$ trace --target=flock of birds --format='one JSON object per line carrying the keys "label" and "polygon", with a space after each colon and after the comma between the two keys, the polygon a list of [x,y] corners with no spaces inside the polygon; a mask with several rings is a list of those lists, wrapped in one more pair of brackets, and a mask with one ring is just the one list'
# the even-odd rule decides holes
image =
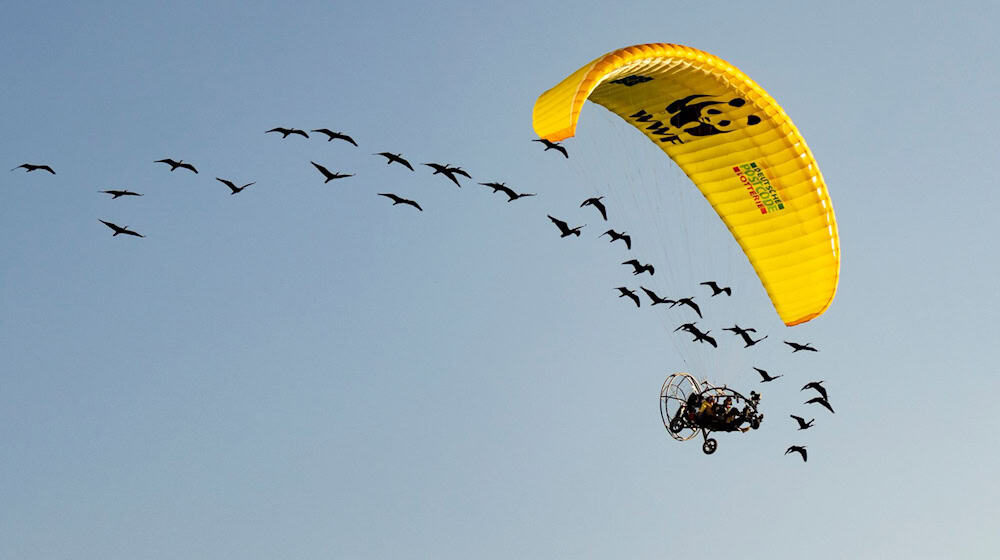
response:
{"label": "flock of birds", "polygon": [[[638,286],[650,301],[650,306],[665,304],[670,308],[687,307],[700,318],[704,318],[694,296],[673,299],[665,298],[645,286]],[[461,189],[463,178],[472,180],[472,176],[461,167],[432,162],[420,164],[433,170],[432,175],[440,175]],[[718,348],[718,343],[709,330],[702,331],[693,320],[682,324],[673,332],[685,332],[693,336],[692,342],[708,344],[714,348]],[[536,193],[518,192],[502,182],[491,181],[477,183],[506,196],[508,203],[524,198],[537,196]],[[721,329],[730,332],[742,339],[745,348],[749,348],[767,339],[767,335],[755,339],[751,333],[756,333],[755,328],[745,328],[735,325]],[[834,413],[822,381],[814,381],[805,385],[801,390],[814,389],[821,395],[808,400],[805,404],[819,404]],[[583,225],[571,227],[567,221],[547,215],[558,231],[561,238],[573,236],[580,237]],[[387,166],[395,164],[415,172],[415,167],[401,154],[384,151],[371,154],[385,158]],[[630,267],[634,277],[643,274],[655,275],[655,266],[633,258],[620,263]],[[323,183],[353,177],[353,173],[334,172],[314,161],[309,161],[323,178]],[[593,207],[605,222],[609,219],[603,195],[584,199],[579,208]],[[197,175],[199,170],[191,163],[169,157],[154,161],[169,166],[171,172],[182,169]],[[350,135],[324,128],[308,131],[326,136],[327,141],[339,140],[358,147],[358,143]],[[609,236],[610,243],[621,241],[630,252],[633,238],[626,232],[609,228],[597,237]],[[97,220],[113,231],[112,236],[127,235],[141,238],[145,236],[137,231],[104,219]],[[699,283],[712,291],[709,297],[732,296],[732,288],[712,280]],[[407,205],[423,212],[420,203],[394,193],[376,193],[392,201],[392,205]],[[48,164],[24,163],[10,170],[24,169],[26,173],[42,171],[55,175],[56,171]],[[293,128],[275,127],[264,133],[280,133],[283,139],[293,135],[311,138],[306,130]],[[231,196],[239,194],[257,182],[239,185],[228,179],[217,177],[214,179],[229,188]],[[641,307],[641,299],[636,291],[625,286],[615,288],[621,298],[628,298],[637,307]],[[544,151],[554,150],[565,158],[570,158],[567,149],[560,144],[543,139],[532,139],[545,145]],[[107,189],[99,192],[111,195],[112,199],[144,195],[127,189]],[[802,351],[819,352],[811,344],[784,340],[794,353]],[[790,415],[798,424],[798,430],[810,429],[816,419],[806,420],[798,415]],[[783,376],[770,374],[765,370],[754,367],[761,377],[761,383],[771,382]],[[803,460],[808,460],[805,445],[791,445],[784,454],[799,452]]]}

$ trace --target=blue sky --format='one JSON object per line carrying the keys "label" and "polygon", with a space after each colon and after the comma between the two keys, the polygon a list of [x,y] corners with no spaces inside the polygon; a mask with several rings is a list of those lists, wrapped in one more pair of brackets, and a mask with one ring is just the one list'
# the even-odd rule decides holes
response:
{"label": "blue sky", "polygon": [[[2,156],[7,165],[49,162],[58,174],[3,172],[0,217],[0,556],[14,558],[658,558],[716,550],[767,558],[994,558],[1000,553],[996,394],[997,250],[994,243],[997,63],[996,6],[982,1],[941,4],[777,2],[751,8],[739,3],[401,3],[192,3],[161,5],[38,3],[5,6],[9,23],[0,41]],[[835,204],[843,251],[840,292],[825,316],[792,330],[780,326],[742,257],[684,177],[652,145],[595,106],[586,107],[567,161],[532,142],[531,109],[537,96],[583,64],[612,49],[647,42],[674,42],[705,50],[732,62],[770,92],[792,117],[818,159]],[[730,312],[771,336],[756,353],[721,344],[718,354],[692,347],[672,332],[678,317],[630,308],[612,289],[638,283],[619,263],[631,254],[597,236],[601,223],[579,201],[605,193],[613,219],[633,232],[639,259],[675,265],[661,289],[693,292],[706,273],[727,276],[736,288]],[[654,402],[665,375],[688,368],[747,390],[765,388],[765,426],[745,436],[723,435],[715,456],[667,437]],[[397,151],[412,161],[460,164],[474,176],[459,190],[421,166],[413,173],[370,154]],[[361,146],[263,133],[274,126],[344,130]],[[824,378],[837,414],[803,407],[802,383]],[[497,180],[538,196],[510,204],[474,183]],[[546,213],[587,224],[582,238],[559,239]],[[781,339],[813,341],[822,352],[806,356],[779,349]],[[98,219],[131,225],[147,238],[114,238]],[[356,176],[324,185],[310,160]],[[418,200],[426,211],[392,205],[377,192],[393,192]],[[763,365],[787,377],[763,387],[748,366]],[[198,176],[152,162],[167,156],[196,164]],[[817,417],[815,428],[797,434],[788,413]],[[97,191],[122,186],[145,194],[115,201]],[[214,177],[257,184],[234,197]],[[781,454],[792,443],[808,444],[809,463]]]}

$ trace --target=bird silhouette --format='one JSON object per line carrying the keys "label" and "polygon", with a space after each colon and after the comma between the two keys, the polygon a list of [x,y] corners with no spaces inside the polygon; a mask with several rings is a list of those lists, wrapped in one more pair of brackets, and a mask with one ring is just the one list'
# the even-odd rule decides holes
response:
{"label": "bird silhouette", "polygon": [[127,190],[105,190],[99,192],[110,194],[112,195],[112,200],[123,196],[142,196],[142,194],[135,192]]}
{"label": "bird silhouette", "polygon": [[696,326],[696,322],[691,322],[689,323],[685,323],[677,327],[673,332],[677,332],[683,330],[693,333],[700,332]]}
{"label": "bird silhouette", "polygon": [[786,341],[782,341],[787,345],[793,348],[793,353],[800,351],[807,351],[818,352],[818,350],[810,345],[810,343],[806,343],[802,344],[794,342]]}
{"label": "bird silhouette", "polygon": [[231,181],[217,177],[216,180],[224,184],[232,190],[231,195],[234,195],[240,192],[249,186],[255,184],[255,182],[248,183],[242,186],[238,187]]}
{"label": "bird silhouette", "polygon": [[39,165],[27,163],[24,163],[10,170],[13,171],[17,169],[24,168],[28,174],[29,173],[38,170],[43,170],[55,175],[55,171],[48,165],[44,164]]}
{"label": "bird silhouette", "polygon": [[713,337],[707,336],[711,331],[702,332],[696,329],[694,331],[690,331],[695,337],[692,341],[699,342],[707,342],[717,349],[717,341]]}
{"label": "bird silhouette", "polygon": [[772,376],[765,370],[755,367],[752,368],[757,371],[762,377],[762,383],[772,381],[778,378],[783,377],[783,375]]}
{"label": "bird silhouette", "polygon": [[634,302],[637,307],[640,307],[640,300],[635,291],[631,290],[626,287],[619,287],[615,289],[617,289],[620,293],[619,297],[629,297]]}
{"label": "bird silhouette", "polygon": [[609,235],[611,239],[610,242],[612,243],[617,240],[623,240],[630,251],[631,247],[631,237],[625,232],[619,233],[612,229],[610,229],[599,236]]}
{"label": "bird silhouette", "polygon": [[814,389],[820,393],[824,399],[828,399],[827,389],[821,385],[823,381],[812,381],[803,386],[800,390]]}
{"label": "bird silhouette", "polygon": [[132,230],[128,229],[127,225],[123,227],[107,221],[98,220],[114,231],[113,237],[121,234],[130,235],[138,237],[144,237],[144,236]]}
{"label": "bird silhouette", "polygon": [[309,135],[303,130],[291,128],[276,127],[272,129],[265,132],[267,133],[274,132],[278,132],[282,134],[283,138],[287,138],[291,134],[295,134],[300,135],[306,138],[309,138]]}
{"label": "bird silhouette", "polygon": [[183,162],[183,160],[175,160],[168,158],[158,160],[155,162],[164,163],[171,167],[170,171],[172,172],[179,168],[184,168],[189,170],[197,174],[198,172],[196,168],[192,164]]}
{"label": "bird silhouette", "polygon": [[796,420],[799,426],[798,430],[804,430],[809,428],[813,425],[814,419],[810,419],[807,423],[802,417],[794,415],[790,415],[790,417]]}
{"label": "bird silhouette", "polygon": [[378,193],[378,195],[383,196],[389,198],[394,201],[393,206],[400,204],[405,204],[410,205],[421,211],[423,210],[420,205],[416,202],[412,200],[403,198],[391,193]]}
{"label": "bird silhouette", "polygon": [[750,347],[758,343],[767,338],[767,334],[760,339],[752,339],[748,333],[752,332],[756,332],[756,330],[752,328],[744,329],[735,324],[734,327],[722,329],[724,330],[733,332],[739,336],[741,336],[745,343],[745,348]]}
{"label": "bird silhouette", "polygon": [[356,142],[352,137],[341,132],[335,132],[325,128],[317,129],[311,130],[313,132],[318,132],[324,134],[328,137],[328,142],[336,139],[343,140],[352,144],[355,146],[359,146]]}
{"label": "bird silhouette", "polygon": [[385,157],[387,160],[387,165],[391,164],[394,162],[398,163],[406,167],[412,171],[415,171],[409,161],[401,157],[401,154],[394,154],[387,152],[381,152],[373,155],[379,155]]}
{"label": "bird silhouette", "polygon": [[324,184],[328,183],[331,180],[339,179],[354,176],[354,174],[347,174],[335,173],[331,172],[325,167],[321,165],[311,161],[312,165],[324,175],[325,179]]}
{"label": "bird silhouette", "polygon": [[645,292],[652,302],[651,305],[654,305],[664,303],[674,303],[674,300],[666,299],[659,296],[653,291],[642,286],[639,287]]}
{"label": "bird silhouette", "polygon": [[713,291],[711,298],[724,292],[727,296],[731,296],[732,291],[730,287],[720,287],[716,282],[712,281],[708,281],[706,282],[701,282],[700,285],[705,285],[710,287]]}
{"label": "bird silhouette", "polygon": [[814,398],[807,400],[804,404],[816,403],[821,405],[828,409],[831,413],[835,412],[830,404],[826,398],[822,397],[814,397]]}
{"label": "bird silhouette", "polygon": [[807,455],[806,446],[791,445],[793,446],[788,447],[785,453],[786,455],[793,452],[796,452],[800,454],[804,462],[808,461],[807,460]]}
{"label": "bird silhouette", "polygon": [[570,235],[575,235],[579,237],[582,233],[580,231],[582,227],[585,227],[585,225],[577,226],[573,228],[569,228],[568,224],[563,221],[548,215],[548,217],[557,227],[560,230],[562,238],[566,237]]}
{"label": "bird silhouette", "polygon": [[583,201],[580,206],[581,208],[588,205],[593,206],[599,211],[605,221],[607,221],[607,213],[605,205],[600,201],[605,197],[601,196],[599,197],[595,197],[589,198]]}
{"label": "bird silhouette", "polygon": [[569,158],[568,153],[565,147],[558,143],[550,141],[546,139],[533,139],[533,141],[539,142],[546,146],[543,151],[547,151],[551,149],[555,149],[563,154],[565,158]]}
{"label": "bird silhouette", "polygon": [[456,175],[462,175],[468,178],[472,178],[470,175],[459,167],[455,167],[443,164],[433,163],[425,163],[422,164],[432,168],[435,170],[433,174],[441,173],[453,182],[459,187],[462,187],[459,181],[456,177]]}
{"label": "bird silhouette", "polygon": [[486,183],[480,183],[478,184],[492,188],[494,193],[503,192],[508,198],[508,202],[511,202],[519,198],[526,197],[536,196],[536,193],[518,193],[508,187],[503,183],[491,182]]}
{"label": "bird silhouette", "polygon": [[697,313],[700,319],[702,316],[699,306],[693,301],[693,296],[688,298],[682,298],[674,301],[670,306],[672,308],[678,305],[686,305],[693,309]]}
{"label": "bird silhouette", "polygon": [[647,271],[650,275],[654,275],[654,268],[651,264],[647,264],[643,265],[636,259],[631,259],[620,264],[624,265],[631,265],[633,268],[633,274],[636,275],[640,274]]}

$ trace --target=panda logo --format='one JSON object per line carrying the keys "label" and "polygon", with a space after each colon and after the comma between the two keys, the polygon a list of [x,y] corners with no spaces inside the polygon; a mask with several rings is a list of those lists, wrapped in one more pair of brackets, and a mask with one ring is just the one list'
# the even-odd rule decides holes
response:
{"label": "panda logo", "polygon": [[[704,99],[712,97],[704,94],[694,94],[676,100],[667,105],[666,112],[670,114],[669,123],[674,129],[680,129],[693,136],[699,137],[731,132],[738,127],[731,120],[727,119],[724,111],[729,107],[737,108],[741,107],[746,103],[744,99],[736,97],[728,101],[723,101]],[[762,120],[757,115],[748,115],[745,120],[747,126],[758,124]]]}

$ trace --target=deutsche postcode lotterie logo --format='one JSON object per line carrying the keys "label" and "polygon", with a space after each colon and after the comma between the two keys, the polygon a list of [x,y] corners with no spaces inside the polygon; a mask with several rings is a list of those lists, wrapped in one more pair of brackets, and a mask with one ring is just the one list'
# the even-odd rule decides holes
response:
{"label": "deutsche postcode lotterie logo", "polygon": [[734,172],[744,186],[748,194],[762,214],[772,213],[785,209],[784,203],[771,183],[762,167],[756,162],[749,162],[732,167]]}

